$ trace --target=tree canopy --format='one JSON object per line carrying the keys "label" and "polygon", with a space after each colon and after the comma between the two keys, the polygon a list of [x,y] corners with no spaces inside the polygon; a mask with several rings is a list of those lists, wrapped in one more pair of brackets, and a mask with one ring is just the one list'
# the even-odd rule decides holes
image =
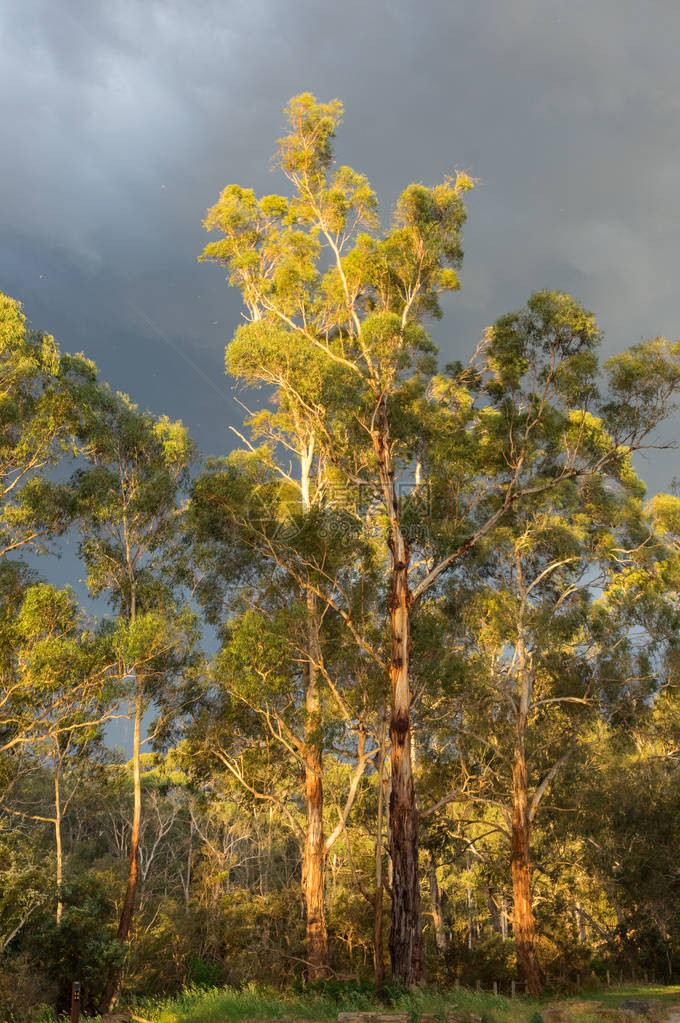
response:
{"label": "tree canopy", "polygon": [[[385,217],[367,177],[334,159],[343,106],[305,93],[291,99],[275,157],[282,193],[258,197],[248,186],[226,185],[203,223],[212,236],[200,259],[220,265],[243,299],[243,319],[226,348],[225,369],[243,395],[244,420],[233,449],[201,457],[183,425],[111,391],[85,356],[62,355],[54,339],[29,327],[18,303],[0,295],[0,956],[20,981],[0,991],[2,1012],[29,1019],[31,999],[66,1006],[70,974],[82,977],[86,1009],[110,1009],[119,998],[176,990],[187,984],[369,980],[379,992],[422,982],[524,984],[530,994],[631,967],[678,978],[680,899],[677,884],[680,501],[673,488],[647,498],[637,453],[667,442],[680,384],[680,343],[652,337],[599,362],[600,328],[578,300],[558,290],[536,290],[522,308],[498,318],[456,363],[441,366],[430,326],[443,315],[442,295],[461,288],[466,195],[476,182],[461,172],[434,185],[408,184]],[[72,587],[57,585],[50,558],[73,536]],[[112,749],[113,722],[131,721],[129,749]]]}

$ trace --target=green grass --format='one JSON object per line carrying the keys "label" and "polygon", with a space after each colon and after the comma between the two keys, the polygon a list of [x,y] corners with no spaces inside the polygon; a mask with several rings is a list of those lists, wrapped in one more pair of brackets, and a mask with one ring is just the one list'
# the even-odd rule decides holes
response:
{"label": "green grass", "polygon": [[653,999],[668,1004],[680,1002],[680,986],[644,985],[632,985],[608,988],[605,987],[594,989],[588,994],[584,993],[582,997],[602,1001],[607,1007],[616,1007],[623,1001],[629,999]]}
{"label": "green grass", "polygon": [[[513,1000],[486,992],[477,992],[466,989],[445,991],[423,988],[407,993],[392,994],[387,1003],[378,1003],[370,987],[344,985],[316,990],[282,992],[253,984],[241,989],[225,988],[189,988],[176,997],[148,1000],[138,1005],[135,1013],[155,1023],[255,1023],[261,1021],[281,1021],[285,1023],[332,1023],[340,1011],[408,1011],[414,1020],[422,1013],[437,1014],[442,1020],[445,1009],[454,1005],[464,1012],[473,1012],[482,1017],[484,1023],[528,1023],[541,1004],[598,1000],[613,1009],[628,998],[653,998],[667,1004],[680,1001],[680,987],[631,986],[608,988],[601,987],[585,989],[580,996],[547,995],[539,1000],[522,997]],[[577,1023],[602,1023],[589,1014],[579,1014]],[[39,1023],[52,1023],[53,1018],[41,1017]]]}
{"label": "green grass", "polygon": [[[322,992],[285,993],[254,986],[243,989],[195,989],[186,991],[176,998],[148,1002],[137,1011],[154,1023],[240,1023],[244,1021],[317,1021],[323,1023],[336,1020],[338,1012],[357,1010],[407,1011],[415,1018],[422,1013],[433,1013],[443,1018],[444,1010],[454,1004],[463,1011],[471,1011],[481,1016],[485,1023],[527,1023],[540,1004],[557,1001],[599,1000],[612,1009],[628,998],[653,998],[668,1003],[680,1001],[680,987],[640,986],[631,985],[626,987],[590,989],[578,997],[546,996],[539,1000],[521,997],[514,1000],[484,992],[479,993],[465,989],[444,992],[432,989],[422,989],[392,996],[389,1006],[378,1004],[372,992],[367,989],[345,990],[336,997]],[[591,1018],[584,1015],[580,1019],[585,1023]]]}
{"label": "green grass", "polygon": [[285,993],[254,986],[243,989],[189,989],[176,998],[144,1003],[138,1010],[139,1014],[155,1023],[239,1023],[243,1021],[269,1020],[290,1023],[294,1021],[335,1021],[339,1012],[380,1010],[410,1012],[414,1018],[421,1013],[437,1013],[443,1018],[445,1008],[457,1004],[461,1009],[476,1012],[487,1023],[508,1012],[510,1003],[507,999],[487,993],[476,993],[464,989],[454,992],[443,992],[425,989],[392,995],[388,1005],[378,1003],[372,991],[367,988],[346,989],[336,995],[332,992],[314,991],[298,993]]}

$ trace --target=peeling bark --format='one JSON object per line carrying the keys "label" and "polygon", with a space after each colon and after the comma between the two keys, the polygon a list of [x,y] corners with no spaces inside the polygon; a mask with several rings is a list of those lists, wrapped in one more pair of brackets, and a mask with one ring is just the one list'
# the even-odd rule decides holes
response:
{"label": "peeling bark", "polygon": [[375,851],[375,887],[373,903],[373,942],[374,984],[376,992],[380,993],[384,990],[385,972],[383,932],[383,904],[384,898],[383,863],[383,836],[384,794],[383,781],[385,757],[385,741],[386,733],[384,709],[381,716],[380,735],[380,746],[377,770],[378,778],[378,804]]}
{"label": "peeling bark", "polygon": [[321,714],[316,667],[310,662],[308,669],[304,758],[305,762],[305,784],[306,826],[302,876],[302,886],[305,904],[306,922],[306,956],[309,967],[309,978],[313,980],[325,976],[328,969],[328,949],[325,907],[325,884],[326,856],[323,820],[323,784],[322,780],[323,762],[320,744]]}
{"label": "peeling bark", "polygon": [[388,542],[391,559],[391,583],[388,610],[389,615],[391,704],[390,731],[391,748],[390,845],[393,875],[392,886],[392,917],[389,943],[393,978],[409,987],[424,978],[424,955],[421,922],[418,851],[419,816],[416,803],[411,757],[411,729],[409,672],[411,647],[409,574],[410,552],[407,540],[401,528],[386,410],[383,402],[380,407],[373,439],[385,505],[389,520]]}
{"label": "peeling bark", "polygon": [[[323,818],[323,781],[322,712],[318,678],[320,659],[319,621],[316,597],[311,590],[307,590],[307,664],[305,670],[305,725],[304,750],[306,826],[302,873],[302,888],[305,906],[306,928],[306,954],[309,980],[317,980],[327,975],[329,964],[325,896],[326,852]],[[310,508],[310,475],[313,453],[313,438],[301,458],[301,490],[303,511],[307,513]]]}
{"label": "peeling bark", "polygon": [[530,824],[528,798],[528,768],[522,749],[518,748],[515,752],[512,776],[511,862],[513,890],[513,927],[520,977],[527,982],[528,993],[534,996],[540,995],[542,987],[535,946],[535,920],[533,910],[531,885],[532,877],[530,857]]}

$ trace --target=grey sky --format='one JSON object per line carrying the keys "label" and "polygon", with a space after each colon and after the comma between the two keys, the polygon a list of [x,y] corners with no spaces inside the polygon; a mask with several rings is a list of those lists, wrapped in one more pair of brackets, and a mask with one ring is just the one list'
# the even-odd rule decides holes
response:
{"label": "grey sky", "polygon": [[[241,418],[223,374],[223,348],[238,321],[239,303],[217,267],[196,264],[206,239],[200,220],[223,186],[234,181],[268,191],[277,190],[268,162],[282,126],[281,108],[292,94],[305,90],[344,100],[347,114],[337,142],[339,158],[369,175],[386,208],[411,179],[432,183],[458,166],[482,181],[470,199],[461,292],[447,301],[447,317],[435,329],[445,360],[470,352],[482,328],[544,286],[569,290],[595,312],[607,333],[607,351],[655,334],[680,335],[680,298],[677,294],[680,137],[680,9],[670,0],[642,5],[618,0],[342,0],[136,0],[0,0],[0,97],[4,154],[0,164],[0,288],[22,300],[33,323],[54,333],[65,350],[84,350],[100,365],[104,378],[151,410],[183,418],[205,452],[220,453],[232,443],[226,427]],[[675,453],[640,467],[654,488],[664,485],[675,471]]]}
{"label": "grey sky", "polygon": [[[433,183],[457,167],[482,180],[469,202],[461,292],[447,300],[447,316],[435,329],[444,360],[467,356],[485,326],[544,286],[570,291],[594,312],[607,333],[607,352],[652,335],[679,336],[680,141],[680,8],[671,0],[643,4],[609,0],[184,0],[0,0],[0,98],[3,150],[0,169],[0,289],[21,300],[34,325],[53,332],[65,350],[83,350],[97,362],[105,379],[146,408],[183,419],[206,453],[224,453],[232,443],[228,425],[241,419],[223,372],[223,349],[239,319],[239,298],[227,289],[219,268],[195,262],[207,239],[200,220],[223,186],[233,181],[267,191],[279,189],[268,162],[282,127],[281,109],[291,95],[306,90],[343,100],[347,113],[338,140],[338,157],[369,175],[387,211],[401,189],[413,179]],[[652,490],[663,486],[678,472],[676,451],[637,462]],[[121,724],[117,742],[130,738]]]}

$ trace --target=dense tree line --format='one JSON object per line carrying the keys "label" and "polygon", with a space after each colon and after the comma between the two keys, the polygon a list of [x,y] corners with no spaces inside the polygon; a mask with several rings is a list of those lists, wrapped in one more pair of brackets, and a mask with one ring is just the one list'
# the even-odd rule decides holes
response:
{"label": "dense tree line", "polygon": [[[235,451],[202,460],[181,424],[142,412],[125,395],[111,393],[87,358],[61,355],[53,338],[30,329],[17,302],[3,296],[0,308],[0,874],[0,1004],[65,998],[73,975],[83,979],[86,1005],[109,1006],[125,991],[156,992],[194,981],[373,979],[374,984],[520,979],[531,993],[579,974],[632,967],[675,978],[680,937],[677,844],[679,790],[676,655],[680,573],[680,499],[664,493],[647,502],[633,456],[666,440],[680,382],[680,345],[655,337],[598,364],[599,329],[592,315],[566,293],[541,291],[490,327],[467,361],[440,368],[427,322],[442,315],[441,296],[459,288],[466,192],[475,184],[462,173],[431,188],[410,184],[397,201],[388,230],[380,229],[376,196],[364,176],[334,161],[333,141],[343,108],[305,94],[292,99],[276,159],[289,194],[263,196],[230,184],[209,211],[204,226],[218,233],[201,258],[221,264],[244,298],[244,320],[226,350],[226,370],[245,390],[246,417]],[[51,583],[49,558],[73,538],[96,606]],[[131,751],[110,749],[112,723],[123,716],[133,721]]]}

